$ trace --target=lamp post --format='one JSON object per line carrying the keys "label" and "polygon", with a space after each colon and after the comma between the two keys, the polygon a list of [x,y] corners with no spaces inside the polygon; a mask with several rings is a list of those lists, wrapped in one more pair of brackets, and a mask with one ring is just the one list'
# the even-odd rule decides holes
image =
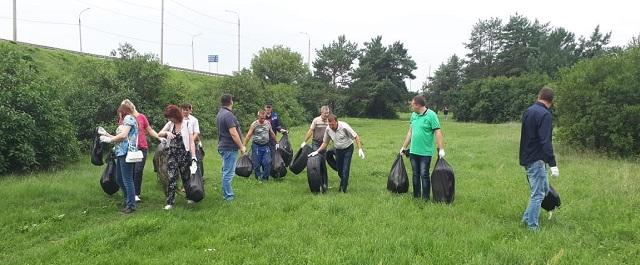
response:
{"label": "lamp post", "polygon": [[232,13],[236,15],[237,17],[237,34],[238,40],[237,38],[238,48],[237,54],[238,52],[238,56],[237,61],[238,59],[237,65],[238,63],[237,69],[239,73],[241,68],[240,64],[241,60],[241,54],[240,52],[241,48],[240,22],[240,17],[238,12],[231,10],[225,10],[225,12]]}
{"label": "lamp post", "polygon": [[202,33],[199,33],[195,35],[192,35],[191,47],[192,53],[192,69],[195,70],[195,66],[194,51],[194,38],[198,36],[202,35]]}
{"label": "lamp post", "polygon": [[91,8],[86,8],[80,12],[78,16],[79,35],[79,44],[80,52],[83,52],[82,41],[82,33],[81,20],[81,16],[84,12],[89,10]]}

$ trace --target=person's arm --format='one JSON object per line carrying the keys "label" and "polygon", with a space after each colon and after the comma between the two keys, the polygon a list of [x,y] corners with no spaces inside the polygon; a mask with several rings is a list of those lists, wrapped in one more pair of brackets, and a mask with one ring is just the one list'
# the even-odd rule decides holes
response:
{"label": "person's arm", "polygon": [[355,140],[356,143],[359,149],[362,149],[363,147],[362,142],[361,144],[361,139],[359,135],[356,135]]}
{"label": "person's arm", "polygon": [[246,150],[246,147],[244,146],[236,129],[236,127],[232,127],[228,129],[233,141],[236,145],[241,151],[243,154]]}
{"label": "person's arm", "polygon": [[409,128],[406,135],[405,139],[402,146],[402,150],[408,149],[407,148],[411,141],[412,133],[412,129],[410,126]]}
{"label": "person's arm", "polygon": [[168,130],[169,132],[170,123],[171,122],[167,122],[163,128],[158,132],[157,136],[160,137],[166,137],[167,135]]}
{"label": "person's arm", "polygon": [[195,133],[191,133],[190,135],[190,139],[189,143],[191,156],[192,159],[196,159],[196,155],[195,138],[196,134]]}
{"label": "person's arm", "polygon": [[129,132],[131,128],[131,126],[129,125],[122,125],[122,129],[120,133],[112,137],[111,140],[113,142],[120,142],[127,138]]}
{"label": "person's arm", "polygon": [[269,131],[271,138],[277,141],[274,131],[270,128]]}
{"label": "person's arm", "polygon": [[250,138],[252,137],[254,130],[255,127],[254,126],[250,126],[249,130],[246,135],[243,142],[243,146],[246,146]]}
{"label": "person's arm", "polygon": [[159,140],[160,138],[160,137],[156,131],[150,126],[147,126],[146,128],[146,132],[152,137]]}
{"label": "person's arm", "polygon": [[552,123],[550,114],[545,114],[542,118],[541,124],[538,128],[538,133],[544,156],[544,161],[548,163],[550,167],[557,167],[556,162],[552,144]]}
{"label": "person's arm", "polygon": [[315,151],[318,153],[319,153],[325,150],[326,150],[327,144],[328,146],[328,141],[323,141],[323,142],[320,147]]}
{"label": "person's arm", "polygon": [[304,142],[308,142],[308,141],[311,137],[313,133],[313,129],[309,129],[306,134],[304,138]]}
{"label": "person's arm", "polygon": [[442,135],[441,129],[436,129],[435,132],[436,139],[437,145],[439,150],[444,150],[443,137],[443,133]]}

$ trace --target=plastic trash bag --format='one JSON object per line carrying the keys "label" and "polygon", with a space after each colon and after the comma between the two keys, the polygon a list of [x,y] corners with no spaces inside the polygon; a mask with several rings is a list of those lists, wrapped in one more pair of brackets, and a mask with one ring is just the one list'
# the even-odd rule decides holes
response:
{"label": "plastic trash bag", "polygon": [[311,147],[312,146],[306,145],[304,147],[299,149],[296,153],[292,163],[289,168],[293,173],[297,175],[298,174],[304,170],[307,165],[308,155],[313,151]]}
{"label": "plastic trash bag", "polygon": [[271,162],[271,170],[270,174],[273,178],[277,179],[285,177],[287,173],[287,168],[285,163],[280,153],[276,152],[273,157],[273,158]]}
{"label": "plastic trash bag", "polygon": [[236,167],[235,171],[236,175],[243,177],[250,177],[253,171],[253,166],[252,161],[248,154],[245,154],[240,157],[236,162]]}
{"label": "plastic trash bag", "polygon": [[290,142],[288,138],[288,133],[284,133],[279,142],[279,147],[277,150],[280,154],[285,163],[285,166],[290,166],[292,162],[293,158],[293,150]]}
{"label": "plastic trash bag", "polygon": [[94,136],[92,145],[91,154],[91,162],[93,165],[100,166],[104,165],[103,157],[104,149],[105,151],[108,147],[106,143],[102,143],[99,138],[100,136],[101,135],[96,132]]}
{"label": "plastic trash bag", "polygon": [[387,189],[392,192],[397,193],[405,193],[408,191],[409,185],[408,175],[403,161],[402,155],[398,154],[393,164],[390,172],[388,178],[387,185]]}
{"label": "plastic trash bag", "polygon": [[156,148],[153,159],[153,163],[154,169],[157,175],[157,181],[165,193],[165,196],[168,195],[168,185],[169,181],[168,166],[168,146],[166,142],[161,142]]}
{"label": "plastic trash bag", "polygon": [[191,175],[187,183],[184,185],[187,199],[197,202],[201,201],[204,197],[205,193],[204,188],[204,180],[200,170],[197,170],[196,173]]}
{"label": "plastic trash bag", "polygon": [[434,169],[431,176],[431,184],[433,196],[433,200],[436,202],[452,203],[454,201],[455,191],[455,179],[454,172],[452,168],[447,162],[444,158],[438,158]]}
{"label": "plastic trash bag", "polygon": [[552,211],[559,207],[560,207],[561,203],[560,197],[556,190],[551,186],[549,186],[550,189],[545,197],[542,202],[541,205],[542,208],[548,211]]}
{"label": "plastic trash bag", "polygon": [[104,192],[108,194],[108,195],[112,195],[116,193],[119,189],[119,187],[116,181],[116,164],[114,155],[111,152],[107,157],[106,164],[107,164],[100,179],[100,184]]}
{"label": "plastic trash bag", "polygon": [[327,188],[327,182],[328,178],[324,155],[319,154],[308,158],[307,163],[307,173],[309,188],[311,192],[315,193],[322,192],[326,192]]}

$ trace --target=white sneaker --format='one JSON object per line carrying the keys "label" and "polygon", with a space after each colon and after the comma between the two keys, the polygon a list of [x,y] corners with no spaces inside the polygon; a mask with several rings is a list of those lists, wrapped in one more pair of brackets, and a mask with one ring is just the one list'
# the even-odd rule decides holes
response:
{"label": "white sneaker", "polygon": [[164,208],[164,210],[171,210],[173,208],[172,205],[166,205]]}
{"label": "white sneaker", "polygon": [[136,195],[135,198],[135,202],[140,202],[141,201],[140,197]]}
{"label": "white sneaker", "polygon": [[192,200],[187,200],[187,204],[191,204],[196,203]]}

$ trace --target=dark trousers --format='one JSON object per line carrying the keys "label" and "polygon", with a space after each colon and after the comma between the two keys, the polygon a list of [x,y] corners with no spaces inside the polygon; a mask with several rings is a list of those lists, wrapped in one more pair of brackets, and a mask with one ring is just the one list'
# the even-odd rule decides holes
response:
{"label": "dark trousers", "polygon": [[340,178],[340,191],[345,192],[347,191],[347,189],[349,178],[350,168],[354,147],[352,143],[350,146],[344,149],[336,149],[336,166],[338,170],[338,174]]}
{"label": "dark trousers", "polygon": [[134,164],[133,178],[134,182],[135,190],[135,195],[138,196],[141,194],[141,189],[143,173],[147,158],[148,150],[141,150],[143,154],[143,160]]}
{"label": "dark trousers", "polygon": [[426,200],[429,200],[430,196],[430,186],[429,169],[432,156],[423,156],[414,154],[410,154],[410,159],[412,167],[413,175],[413,194],[414,198],[419,198],[421,197]]}

